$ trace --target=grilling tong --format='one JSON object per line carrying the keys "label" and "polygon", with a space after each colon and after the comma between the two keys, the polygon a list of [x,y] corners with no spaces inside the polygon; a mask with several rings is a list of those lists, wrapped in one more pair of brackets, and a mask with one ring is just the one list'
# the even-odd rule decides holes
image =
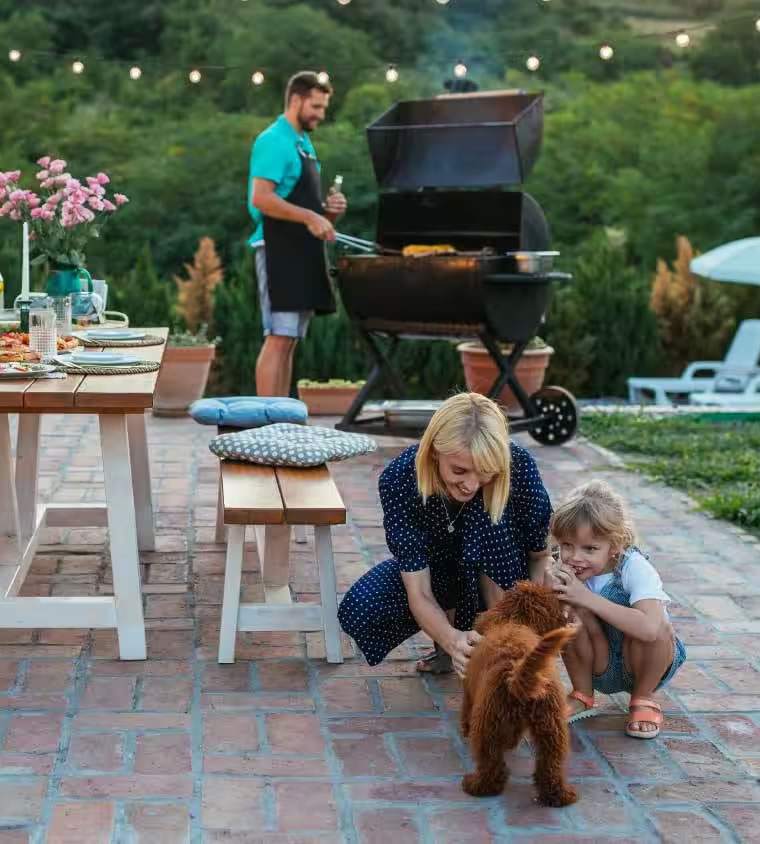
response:
{"label": "grilling tong", "polygon": [[393,255],[402,255],[401,250],[390,249],[382,246],[378,243],[363,239],[340,233],[336,233],[336,240],[346,246],[368,253],[375,253]]}

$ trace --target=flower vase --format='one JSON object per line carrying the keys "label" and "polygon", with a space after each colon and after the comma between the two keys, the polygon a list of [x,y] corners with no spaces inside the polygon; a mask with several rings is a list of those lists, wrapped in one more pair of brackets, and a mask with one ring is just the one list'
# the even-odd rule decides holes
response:
{"label": "flower vase", "polygon": [[91,292],[93,288],[92,280],[88,271],[82,267],[54,262],[51,267],[46,283],[46,292],[51,299],[56,316],[56,328],[59,336],[67,336],[71,334],[72,328],[72,294],[78,293],[84,290]]}

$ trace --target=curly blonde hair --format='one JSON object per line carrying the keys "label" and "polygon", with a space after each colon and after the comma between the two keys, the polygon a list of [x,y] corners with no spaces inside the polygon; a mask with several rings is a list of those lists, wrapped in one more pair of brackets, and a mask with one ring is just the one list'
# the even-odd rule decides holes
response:
{"label": "curly blonde hair", "polygon": [[483,488],[484,504],[493,524],[498,523],[502,517],[509,496],[510,482],[510,451],[507,419],[495,402],[478,393],[459,393],[447,399],[433,415],[420,442],[416,458],[416,469],[418,488],[425,504],[431,495],[446,495],[446,490],[438,469],[437,455],[468,451],[471,455],[477,472],[496,476]]}
{"label": "curly blonde hair", "polygon": [[551,535],[558,541],[576,534],[579,528],[587,525],[594,536],[609,541],[614,549],[619,553],[637,542],[636,531],[623,498],[605,481],[593,480],[572,490],[553,513],[550,525]]}

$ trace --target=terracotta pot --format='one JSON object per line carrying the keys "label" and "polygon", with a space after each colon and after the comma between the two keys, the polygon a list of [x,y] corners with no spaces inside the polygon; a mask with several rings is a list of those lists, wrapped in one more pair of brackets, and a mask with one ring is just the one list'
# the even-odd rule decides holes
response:
{"label": "terracotta pot", "polygon": [[202,397],[205,391],[210,368],[215,356],[215,345],[191,346],[175,346],[167,345],[158,376],[153,408],[153,415],[167,417],[185,416],[192,402]]}
{"label": "terracotta pot", "polygon": [[[478,343],[469,342],[458,345],[464,370],[467,388],[471,391],[486,394],[498,376],[498,368],[485,348]],[[547,346],[543,348],[526,350],[518,361],[515,372],[518,381],[529,396],[542,387],[546,370],[554,350],[551,346]],[[505,387],[497,398],[497,402],[506,408],[510,414],[522,414],[522,409],[512,391],[509,387]]]}
{"label": "terracotta pot", "polygon": [[297,386],[298,398],[307,405],[309,415],[320,415],[343,416],[347,411],[360,390],[360,386],[334,387],[319,387]]}

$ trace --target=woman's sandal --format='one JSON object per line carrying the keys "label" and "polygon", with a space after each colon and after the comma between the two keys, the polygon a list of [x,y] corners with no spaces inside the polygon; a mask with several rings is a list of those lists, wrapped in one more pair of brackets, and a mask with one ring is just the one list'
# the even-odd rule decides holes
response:
{"label": "woman's sandal", "polygon": [[419,673],[428,673],[436,675],[448,674],[453,672],[453,666],[451,656],[436,644],[434,650],[417,661],[415,668]]}
{"label": "woman's sandal", "polygon": [[[660,706],[654,701],[642,698],[631,698],[629,706],[629,718],[626,725],[626,735],[640,739],[652,739],[658,736],[664,720]],[[631,723],[639,723],[654,724],[656,729],[650,730],[631,729]]]}
{"label": "woman's sandal", "polygon": [[568,699],[575,699],[583,703],[584,709],[575,712],[573,708],[568,702],[566,713],[567,723],[570,724],[576,721],[597,715],[599,711],[596,707],[593,696],[588,696],[577,690],[573,690],[568,695]]}

